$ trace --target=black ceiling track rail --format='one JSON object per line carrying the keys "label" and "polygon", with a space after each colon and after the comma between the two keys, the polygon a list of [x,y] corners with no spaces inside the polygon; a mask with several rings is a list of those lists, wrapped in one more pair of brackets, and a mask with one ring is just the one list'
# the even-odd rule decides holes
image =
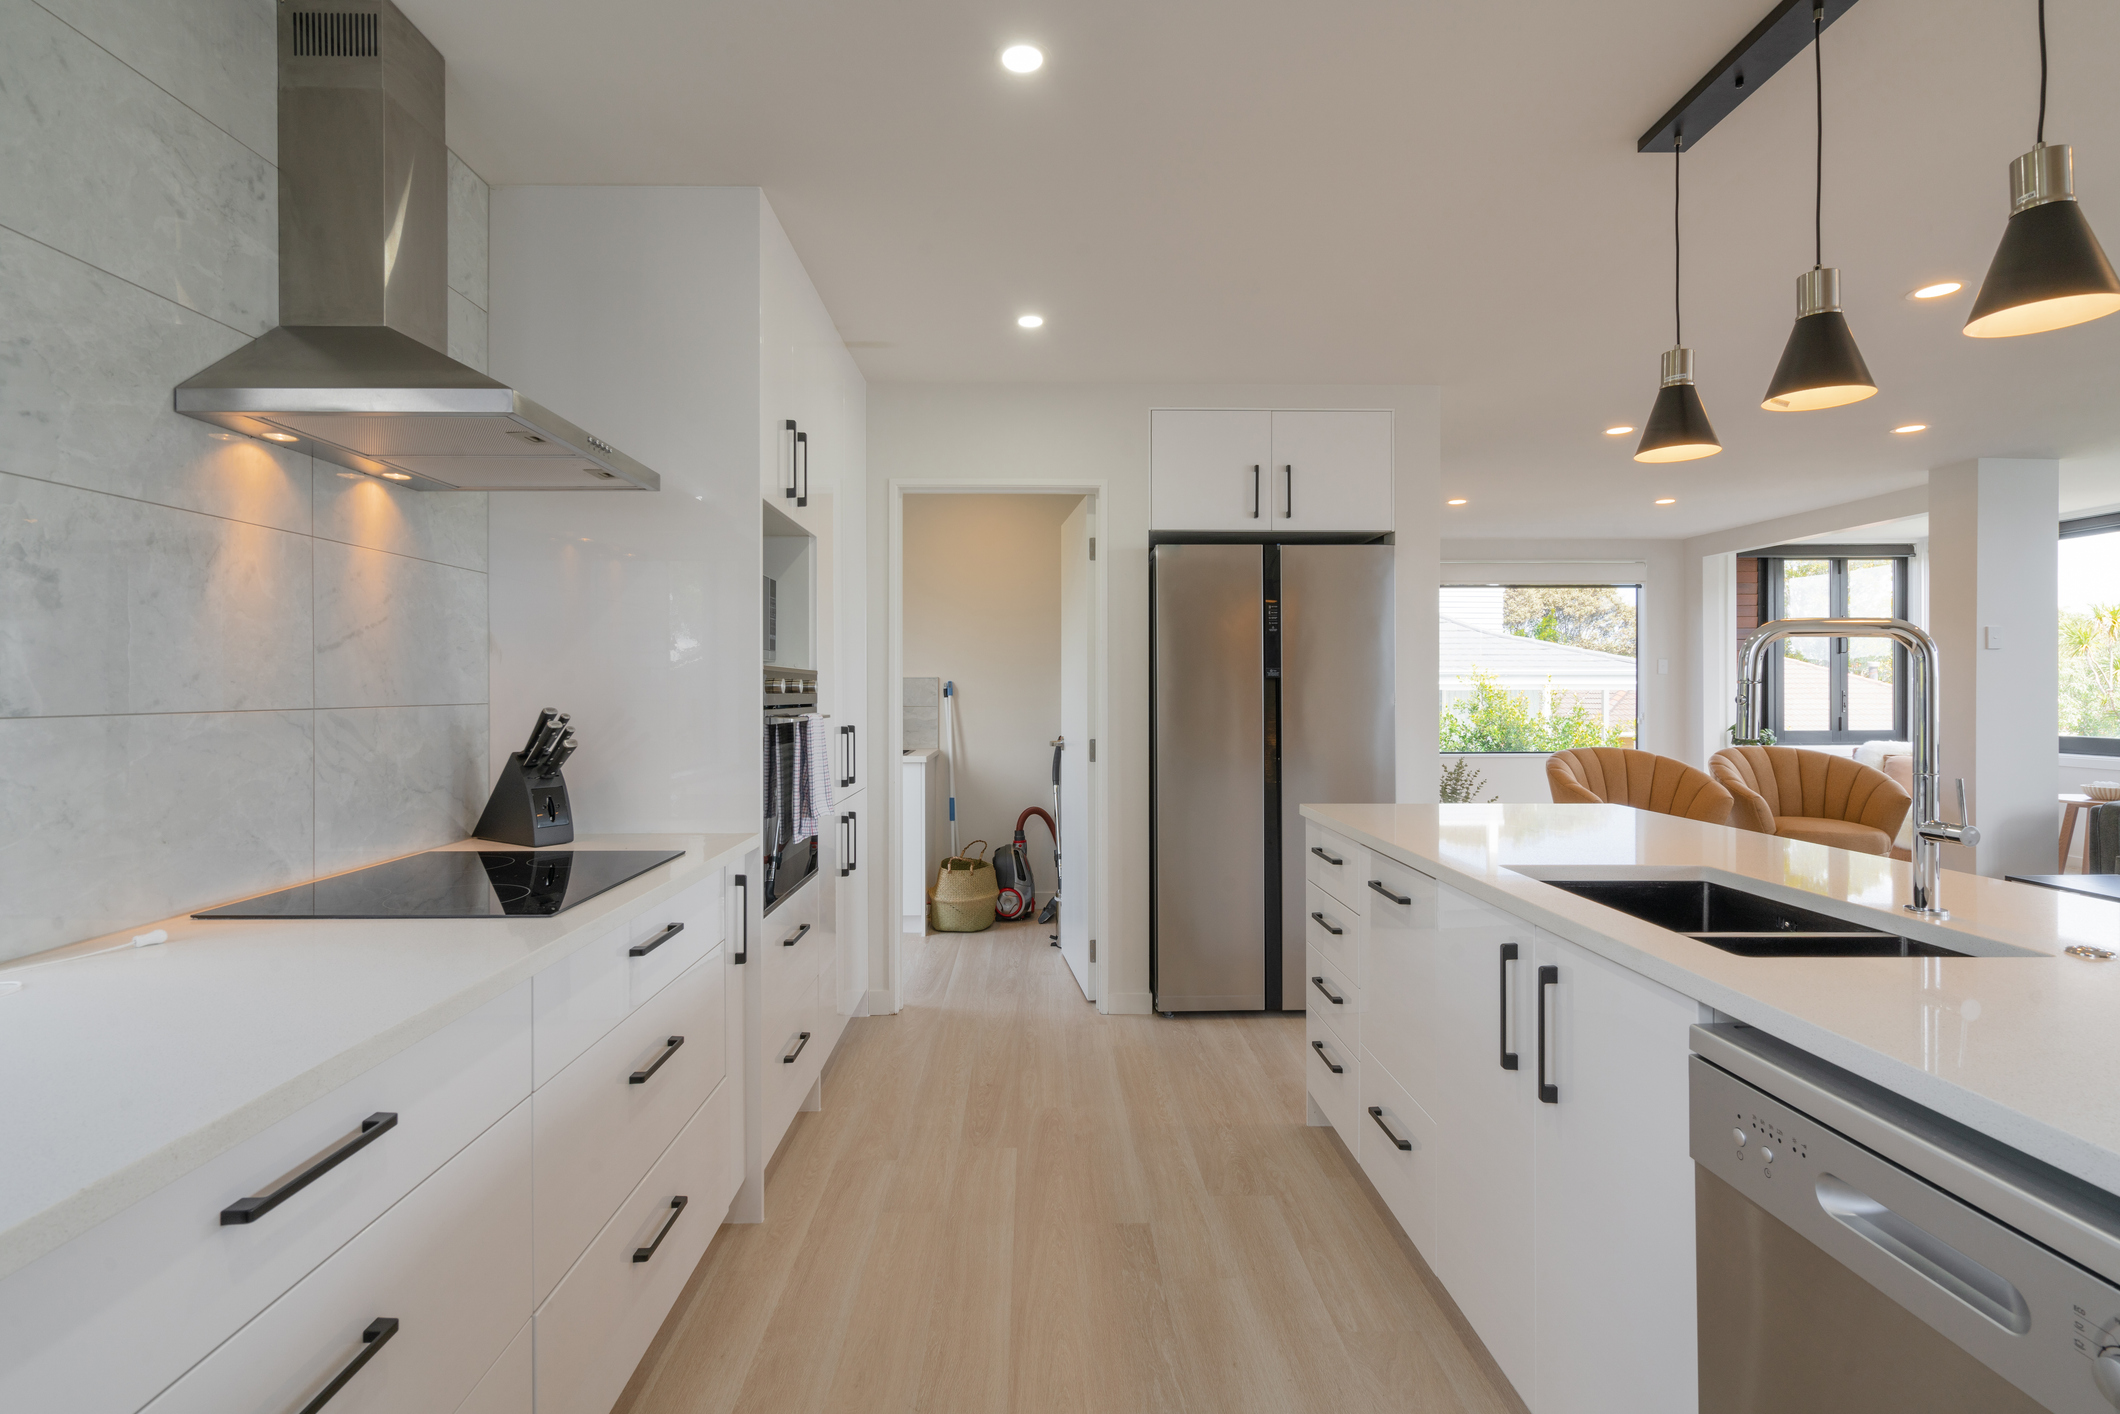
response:
{"label": "black ceiling track rail", "polygon": [[[1811,42],[1814,0],[1781,0],[1761,21],[1637,142],[1638,153],[1670,153],[1680,133],[1687,151]],[[1825,0],[1823,25],[1827,28],[1854,6],[1856,0]]]}

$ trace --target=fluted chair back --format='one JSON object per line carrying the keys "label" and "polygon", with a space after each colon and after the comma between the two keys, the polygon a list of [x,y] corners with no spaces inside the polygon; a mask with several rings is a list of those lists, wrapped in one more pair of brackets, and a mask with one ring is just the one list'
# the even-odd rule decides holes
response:
{"label": "fluted chair back", "polygon": [[1704,772],[1685,763],[1644,750],[1615,748],[1580,748],[1557,752],[1547,759],[1546,772],[1554,803],[1605,803],[1620,804],[1709,823],[1726,824],[1734,806],[1730,792]]}

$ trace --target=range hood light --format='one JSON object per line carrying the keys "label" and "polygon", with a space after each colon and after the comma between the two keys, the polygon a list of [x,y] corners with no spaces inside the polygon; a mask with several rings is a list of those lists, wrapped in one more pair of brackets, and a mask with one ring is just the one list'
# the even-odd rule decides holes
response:
{"label": "range hood light", "polygon": [[258,434],[262,439],[278,443],[292,443],[299,440],[298,435],[282,432],[270,431]]}

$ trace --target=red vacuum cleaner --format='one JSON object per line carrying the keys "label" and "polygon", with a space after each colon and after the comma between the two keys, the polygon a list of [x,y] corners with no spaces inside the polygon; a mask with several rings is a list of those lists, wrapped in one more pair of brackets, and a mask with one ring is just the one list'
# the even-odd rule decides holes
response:
{"label": "red vacuum cleaner", "polygon": [[1004,920],[1028,918],[1036,911],[1037,906],[1025,832],[1026,823],[1035,815],[1043,820],[1053,838],[1057,857],[1058,839],[1053,817],[1044,809],[1033,806],[1022,811],[1017,821],[1012,843],[996,855],[994,861],[999,889],[995,907],[997,918]]}

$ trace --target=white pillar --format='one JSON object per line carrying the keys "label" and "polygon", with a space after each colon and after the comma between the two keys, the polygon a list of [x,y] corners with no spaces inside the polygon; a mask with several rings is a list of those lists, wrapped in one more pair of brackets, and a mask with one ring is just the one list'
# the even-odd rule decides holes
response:
{"label": "white pillar", "polygon": [[1931,471],[1929,485],[1929,629],[1939,645],[1941,701],[1941,799],[1946,817],[1955,817],[1955,780],[1963,776],[1983,842],[1974,850],[1946,845],[1943,866],[1987,875],[2052,873],[2055,867],[2058,734],[2057,641],[2058,461],[1984,458]]}

